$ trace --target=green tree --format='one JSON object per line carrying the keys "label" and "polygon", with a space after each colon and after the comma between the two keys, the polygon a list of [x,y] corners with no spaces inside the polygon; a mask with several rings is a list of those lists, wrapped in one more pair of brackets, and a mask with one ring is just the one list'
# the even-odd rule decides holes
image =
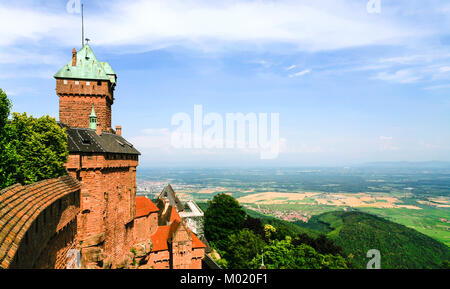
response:
{"label": "green tree", "polygon": [[271,241],[272,241],[272,237],[276,232],[276,228],[273,226],[269,224],[265,224],[267,225],[264,225],[264,229],[265,235],[266,240]]}
{"label": "green tree", "polygon": [[0,136],[4,136],[1,134],[5,132],[4,131],[6,125],[8,121],[9,113],[10,115],[11,103],[9,99],[8,99],[6,94],[0,87]]}
{"label": "green tree", "polygon": [[11,107],[11,103],[6,94],[1,88],[0,90],[0,189],[8,186],[14,184],[15,180],[13,176],[15,169],[12,165],[17,163],[17,155],[14,148],[9,140],[10,140],[10,132],[7,128],[8,123],[8,119],[10,112]]}
{"label": "green tree", "polygon": [[11,108],[11,104],[5,93],[0,88],[0,189],[16,183],[28,184],[45,179],[57,177],[65,174],[66,172],[64,165],[67,161],[68,156],[67,141],[67,136],[63,129],[58,125],[55,119],[48,116],[44,116],[39,118],[35,118],[26,114],[13,113],[12,120],[8,120]]}
{"label": "green tree", "polygon": [[221,250],[225,250],[227,248],[229,241],[228,237],[238,232],[246,218],[246,213],[239,204],[238,201],[231,196],[224,194],[218,194],[209,202],[209,206],[204,215],[204,220],[205,234],[206,238]]}
{"label": "green tree", "polygon": [[58,125],[55,119],[48,116],[44,116],[39,118],[35,118],[26,114],[13,113],[13,118],[7,126],[7,130],[9,131],[10,143],[14,148],[17,155],[17,163],[13,164],[15,171],[12,167],[13,174],[15,181],[23,184],[27,184],[46,179],[57,177],[65,174],[66,172],[64,165],[67,161],[68,156],[67,141],[67,136],[63,129]]}
{"label": "green tree", "polygon": [[[264,257],[264,263],[268,269],[348,269],[347,261],[341,256],[336,256],[329,254],[326,255],[320,254],[313,248],[305,244],[295,246],[292,242],[290,237],[286,237],[286,240],[275,240],[269,245],[265,246],[263,253]],[[261,253],[254,258],[250,264],[252,268],[257,268],[260,266],[262,258]]]}
{"label": "green tree", "polygon": [[225,257],[228,262],[228,268],[235,269],[251,269],[250,264],[253,258],[259,254],[266,244],[265,243],[260,236],[257,235],[252,231],[248,229],[243,229],[237,233],[229,236],[229,244],[227,248]]}

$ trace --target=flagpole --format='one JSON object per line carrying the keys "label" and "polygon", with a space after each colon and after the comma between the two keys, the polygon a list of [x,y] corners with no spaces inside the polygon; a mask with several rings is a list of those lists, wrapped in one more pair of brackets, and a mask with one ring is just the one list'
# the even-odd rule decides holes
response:
{"label": "flagpole", "polygon": [[82,47],[84,47],[84,21],[83,8],[83,4],[81,4],[81,8],[82,24]]}

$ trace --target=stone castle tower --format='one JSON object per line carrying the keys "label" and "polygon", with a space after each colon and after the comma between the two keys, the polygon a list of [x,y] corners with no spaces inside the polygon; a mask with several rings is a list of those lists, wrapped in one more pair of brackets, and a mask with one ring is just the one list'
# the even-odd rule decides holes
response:
{"label": "stone castle tower", "polygon": [[99,62],[90,47],[87,43],[80,51],[72,50],[72,59],[62,68],[55,74],[56,82],[56,92],[59,97],[59,121],[70,127],[89,128],[89,114],[93,105],[98,118],[98,123],[102,131],[111,131],[111,107],[114,101],[114,93],[117,77],[110,65],[106,62]]}
{"label": "stone castle tower", "polygon": [[[85,45],[79,52],[72,50],[72,60],[56,73],[56,90],[59,97],[60,117],[59,125],[65,129],[69,156],[65,166],[69,175],[24,186],[17,184],[4,189],[0,193],[0,268],[146,268],[201,269],[204,258],[207,265],[214,261],[205,255],[206,246],[190,229],[178,212],[184,213],[185,209],[170,186],[163,190],[162,197],[159,201],[161,210],[149,199],[143,196],[136,197],[136,170],[140,153],[121,134],[121,126],[111,129],[111,109],[117,77],[107,62],[98,62],[89,45]],[[167,202],[167,198],[175,202]]]}
{"label": "stone castle tower", "polygon": [[111,129],[111,107],[114,101],[114,94],[117,78],[115,73],[107,62],[99,62],[88,43],[80,51],[72,50],[72,60],[56,73],[56,91],[59,98],[59,107],[60,125],[65,128],[68,138],[69,159],[66,165],[68,172],[81,183],[80,212],[77,223],[77,238],[80,245],[83,266],[92,268],[108,266],[119,267],[121,263],[126,263],[130,248],[136,241],[133,233],[136,208],[136,169],[140,153],[127,141],[121,135],[121,127],[117,126],[116,130]]}

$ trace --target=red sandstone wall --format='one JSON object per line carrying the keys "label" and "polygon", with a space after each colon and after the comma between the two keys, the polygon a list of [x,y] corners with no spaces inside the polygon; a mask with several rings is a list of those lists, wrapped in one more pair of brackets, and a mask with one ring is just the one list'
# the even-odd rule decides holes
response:
{"label": "red sandstone wall", "polygon": [[190,233],[182,226],[180,225],[178,229],[175,233],[172,240],[172,269],[189,269],[191,264],[192,254],[192,241],[190,237]]}
{"label": "red sandstone wall", "polygon": [[205,249],[203,248],[194,248],[192,252],[192,260],[189,269],[202,269],[202,262],[201,262],[205,255]]}
{"label": "red sandstone wall", "polygon": [[[98,123],[102,128],[103,131],[107,131],[111,126],[111,106],[113,103],[113,93],[107,81],[100,81],[101,85],[99,86],[96,81],[92,81],[78,80],[78,86],[74,80],[66,80],[68,84],[64,84],[64,80],[60,79],[57,79],[56,91],[59,97],[59,120],[64,123],[72,127],[89,128],[89,116],[93,105],[98,119]],[[89,81],[90,85],[86,85]]]}
{"label": "red sandstone wall", "polygon": [[[109,159],[105,158],[104,154],[94,155],[88,155],[86,154],[81,156],[78,154],[70,154],[67,162],[64,166],[71,172],[76,171],[81,169],[85,170],[90,169],[117,168],[120,167],[127,168],[129,167],[134,168],[134,172],[131,173],[134,174],[134,183],[136,173],[135,169],[138,165],[138,160],[137,156],[130,155],[116,154],[115,155],[111,154]],[[81,162],[79,161],[81,157]]]}
{"label": "red sandstone wall", "polygon": [[150,224],[149,233],[148,231],[148,236],[150,236],[154,234],[157,230],[158,226],[158,212],[154,212],[149,215]]}
{"label": "red sandstone wall", "polygon": [[161,269],[170,269],[170,255],[168,250],[164,251],[152,252],[149,257],[146,267],[146,268]]}
{"label": "red sandstone wall", "polygon": [[134,243],[140,243],[145,241],[149,239],[151,235],[152,235],[156,232],[158,225],[158,214],[157,212],[153,212],[147,216],[140,217],[135,219],[134,232],[135,237],[134,239]]}
{"label": "red sandstone wall", "polygon": [[[78,239],[83,242],[81,246],[90,246],[82,251],[87,257],[83,259],[84,263],[94,263],[105,257],[104,263],[113,267],[120,266],[130,255],[130,250],[135,240],[134,225],[136,189],[136,172],[137,160],[116,159],[108,161],[103,155],[81,156],[81,165],[79,155],[71,155],[66,166],[72,174],[79,175],[82,184],[81,195],[81,213],[78,220]],[[97,245],[93,240],[98,240]],[[104,236],[97,238],[100,234]],[[92,248],[96,245],[98,249]]]}
{"label": "red sandstone wall", "polygon": [[39,215],[26,233],[21,242],[18,250],[13,261],[9,268],[64,268],[66,264],[65,253],[74,246],[77,226],[75,214],[78,212],[79,205],[79,193],[75,192],[60,199],[48,207]]}
{"label": "red sandstone wall", "polygon": [[43,251],[37,261],[37,264],[35,264],[35,268],[46,269],[66,269],[67,261],[68,261],[67,254],[70,249],[76,248],[75,238],[77,226],[76,223],[76,219],[70,223],[62,230],[55,235]]}

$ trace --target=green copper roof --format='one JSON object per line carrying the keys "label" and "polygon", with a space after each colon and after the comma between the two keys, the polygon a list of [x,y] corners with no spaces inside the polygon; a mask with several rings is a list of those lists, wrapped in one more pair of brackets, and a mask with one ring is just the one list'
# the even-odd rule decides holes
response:
{"label": "green copper roof", "polygon": [[77,52],[77,59],[76,66],[72,66],[72,59],[62,68],[53,76],[56,78],[88,79],[97,80],[108,80],[115,84],[116,78],[115,73],[111,67],[107,62],[99,62],[88,44],[85,44],[82,49]]}
{"label": "green copper roof", "polygon": [[94,106],[92,106],[92,108],[91,112],[90,117],[96,117],[95,110],[94,111]]}

